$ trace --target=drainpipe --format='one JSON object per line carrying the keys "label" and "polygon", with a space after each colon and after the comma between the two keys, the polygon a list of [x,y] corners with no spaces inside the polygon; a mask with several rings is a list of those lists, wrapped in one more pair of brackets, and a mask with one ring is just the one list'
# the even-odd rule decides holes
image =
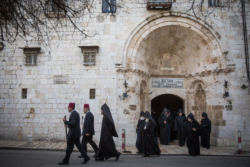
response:
{"label": "drainpipe", "polygon": [[249,56],[248,43],[248,39],[247,39],[248,37],[246,23],[245,8],[245,0],[241,0],[242,14],[243,27],[244,41],[245,57],[246,63],[246,67],[247,75],[249,84],[250,86],[250,81],[249,66]]}

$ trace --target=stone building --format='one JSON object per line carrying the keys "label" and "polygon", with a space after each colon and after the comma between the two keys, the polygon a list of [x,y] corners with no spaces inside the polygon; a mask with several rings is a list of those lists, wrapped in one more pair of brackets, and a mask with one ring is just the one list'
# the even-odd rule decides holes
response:
{"label": "stone building", "polygon": [[[51,53],[36,41],[25,42],[20,39],[14,44],[4,43],[4,48],[0,52],[0,139],[11,139],[24,140],[28,134],[33,134],[36,140],[58,140],[65,139],[65,133],[62,119],[65,114],[68,118],[67,106],[69,102],[75,102],[77,111],[83,116],[83,104],[88,102],[95,117],[95,126],[96,134],[93,139],[99,141],[102,118],[99,107],[106,102],[110,107],[120,138],[114,139],[120,146],[122,129],[126,129],[126,145],[134,146],[136,137],[135,128],[140,111],[149,111],[154,110],[160,113],[163,107],[167,107],[173,112],[182,108],[186,114],[193,112],[198,121],[201,119],[201,112],[206,111],[212,122],[212,128],[211,141],[213,145],[224,146],[237,146],[237,132],[241,130],[243,145],[250,145],[250,99],[249,90],[243,86],[249,86],[247,75],[244,47],[245,47],[242,19],[242,14],[238,3],[234,2],[229,10],[223,10],[219,7],[211,4],[206,0],[203,7],[204,11],[214,9],[213,13],[207,20],[196,18],[192,12],[186,12],[192,4],[189,0],[174,0],[170,10],[154,10],[148,7],[149,3],[144,0],[116,0],[116,12],[112,14],[102,12],[102,0],[96,0],[93,4],[91,16],[86,15],[85,21],[77,23],[85,28],[86,32],[97,35],[83,39],[76,34],[72,37],[76,42],[66,37],[61,39],[56,36],[51,37]],[[250,35],[250,3],[246,1],[247,30]]]}

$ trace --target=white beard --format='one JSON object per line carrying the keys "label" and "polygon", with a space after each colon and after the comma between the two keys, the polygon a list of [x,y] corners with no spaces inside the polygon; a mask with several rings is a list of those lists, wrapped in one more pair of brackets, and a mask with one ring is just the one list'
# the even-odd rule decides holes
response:
{"label": "white beard", "polygon": [[140,117],[140,120],[144,120],[145,118],[144,117]]}

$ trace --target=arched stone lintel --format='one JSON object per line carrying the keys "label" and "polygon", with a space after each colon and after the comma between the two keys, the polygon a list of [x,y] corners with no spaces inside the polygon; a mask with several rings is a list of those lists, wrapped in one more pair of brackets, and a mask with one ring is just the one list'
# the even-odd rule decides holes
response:
{"label": "arched stone lintel", "polygon": [[200,84],[201,84],[202,87],[205,91],[205,88],[207,88],[206,84],[201,80],[196,80],[192,82],[190,88],[190,90],[194,90],[197,89],[197,85]]}
{"label": "arched stone lintel", "polygon": [[[131,59],[133,54],[137,50],[133,47],[138,47],[140,43],[141,42],[138,43],[139,38],[143,34],[144,37],[151,32],[153,31],[152,26],[155,26],[155,29],[160,27],[163,25],[159,25],[162,21],[167,22],[170,26],[172,23],[170,22],[175,22],[181,26],[185,25],[192,26],[201,32],[198,34],[203,34],[207,32],[211,34],[214,39],[210,40],[209,44],[214,46],[213,47],[218,56],[219,55],[223,54],[222,53],[226,51],[226,47],[225,43],[220,36],[220,38],[219,39],[216,35],[218,32],[214,30],[206,23],[202,21],[196,19],[191,15],[181,13],[177,12],[173,12],[173,13],[161,13],[153,15],[149,17],[142,22],[132,31],[125,44],[122,55],[122,62],[126,67],[127,65],[127,60],[130,56]],[[191,25],[190,22],[194,22]],[[218,47],[217,50],[215,47]],[[147,32],[146,34],[144,33]]]}
{"label": "arched stone lintel", "polygon": [[150,94],[150,100],[152,100],[156,97],[164,94],[171,94],[179,97],[183,100],[186,101],[187,99],[185,90],[181,89],[154,89],[152,94]]}
{"label": "arched stone lintel", "polygon": [[[140,33],[135,35],[136,36],[132,39],[135,41],[131,41],[131,44],[128,49],[128,53],[127,58],[132,58],[130,59],[134,60],[133,57],[135,57],[137,53],[137,50],[141,43],[145,38],[146,36],[160,27],[175,25],[181,26],[184,27],[189,28],[193,31],[194,31],[202,37],[208,44],[210,48],[214,48],[213,49],[212,53],[213,51],[218,57],[222,56],[222,53],[220,45],[216,40],[214,36],[208,31],[207,30],[207,34],[206,34],[192,24],[190,23],[182,23],[174,21],[174,22],[170,20],[168,21],[163,18],[161,18],[161,22],[157,23],[160,25],[156,25],[151,23],[153,25],[149,25],[152,26],[146,30],[141,34]],[[210,37],[207,36],[209,35]],[[192,22],[191,20],[190,22]]]}

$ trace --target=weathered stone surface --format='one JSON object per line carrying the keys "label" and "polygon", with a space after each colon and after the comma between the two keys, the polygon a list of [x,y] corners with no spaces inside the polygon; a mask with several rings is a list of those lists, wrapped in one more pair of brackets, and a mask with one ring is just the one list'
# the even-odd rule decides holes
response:
{"label": "weathered stone surface", "polygon": [[[96,1],[92,4],[97,9],[92,12],[91,18],[84,17],[77,23],[84,28],[86,33],[96,32],[95,36],[82,39],[77,33],[71,37],[65,36],[60,37],[53,35],[51,43],[51,55],[42,47],[42,52],[38,57],[37,66],[32,67],[24,66],[23,51],[14,49],[26,45],[38,45],[37,41],[24,42],[20,38],[15,45],[5,43],[5,47],[0,53],[0,138],[24,140],[28,134],[33,134],[34,140],[43,139],[56,139],[61,140],[65,138],[65,130],[61,119],[66,115],[68,120],[69,116],[67,109],[68,102],[75,102],[77,111],[83,116],[83,104],[88,102],[95,117],[95,126],[96,134],[93,139],[99,141],[102,117],[100,113],[100,108],[103,103],[107,103],[110,108],[120,137],[122,129],[127,129],[127,145],[134,146],[136,138],[135,127],[141,110],[151,111],[151,100],[163,94],[169,94],[177,96],[183,100],[185,114],[193,112],[197,120],[200,121],[202,112],[206,111],[212,122],[211,142],[215,145],[236,146],[237,142],[236,132],[240,130],[243,135],[243,145],[250,145],[250,126],[249,122],[250,116],[250,97],[247,89],[243,90],[239,87],[244,84],[248,86],[244,55],[244,43],[243,39],[240,13],[225,10],[216,12],[205,24],[202,19],[198,20],[192,15],[180,14],[173,8],[170,16],[169,12],[156,11],[152,13],[147,11],[142,1],[125,2],[114,15],[115,16],[101,13],[102,4]],[[151,77],[168,78],[184,78],[184,89],[153,89],[151,83]],[[99,45],[99,51],[96,56],[96,66],[83,66],[83,55],[79,47],[79,42],[83,45]],[[68,84],[58,85],[53,83],[53,75],[68,75]],[[225,79],[229,81],[229,98],[222,97],[225,91],[224,84]],[[189,3],[181,0],[175,4],[183,7],[178,12],[185,12],[184,8],[188,8]],[[22,99],[21,88],[28,88],[27,99]],[[96,89],[95,99],[89,99],[90,89]],[[136,106],[128,114],[124,114],[124,109],[128,109],[130,105]],[[249,16],[250,4],[246,3],[247,19]],[[118,97],[128,91],[128,97],[124,99]],[[115,139],[117,144],[121,146],[121,138]],[[232,7],[233,11],[239,11],[237,5]],[[124,84],[125,79],[128,84],[126,89]],[[208,10],[205,5],[204,11]]]}

